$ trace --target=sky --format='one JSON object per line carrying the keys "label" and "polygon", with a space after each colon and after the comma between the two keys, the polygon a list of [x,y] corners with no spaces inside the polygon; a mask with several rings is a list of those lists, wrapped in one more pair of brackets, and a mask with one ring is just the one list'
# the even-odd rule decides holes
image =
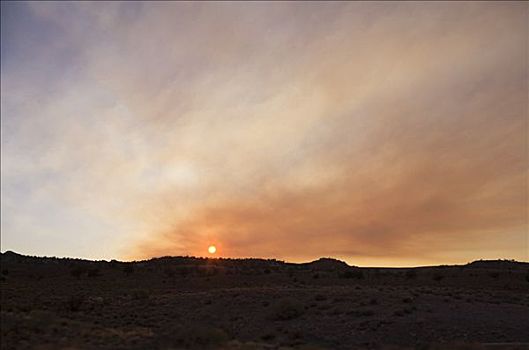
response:
{"label": "sky", "polygon": [[358,266],[406,266],[465,263],[477,259],[505,258],[528,261],[528,2],[144,2],[1,2],[1,250],[33,255],[132,260],[169,255],[206,256],[209,244],[218,247],[216,256],[273,258],[297,262],[332,256]]}

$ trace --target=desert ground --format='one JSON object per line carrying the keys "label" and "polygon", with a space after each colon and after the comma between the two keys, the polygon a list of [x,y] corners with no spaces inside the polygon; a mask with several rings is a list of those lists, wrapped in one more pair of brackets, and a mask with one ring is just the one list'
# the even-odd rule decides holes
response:
{"label": "desert ground", "polygon": [[1,349],[313,349],[529,349],[529,264],[507,260],[478,261],[464,265],[409,268],[358,268],[337,260],[326,258],[303,264],[293,264],[275,260],[249,259],[213,259],[186,257],[167,257],[135,262],[101,261],[30,257],[6,251],[1,257]]}

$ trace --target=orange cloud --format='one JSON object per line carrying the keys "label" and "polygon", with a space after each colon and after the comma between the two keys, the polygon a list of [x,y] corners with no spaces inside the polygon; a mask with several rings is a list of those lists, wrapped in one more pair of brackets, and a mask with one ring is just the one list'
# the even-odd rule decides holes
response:
{"label": "orange cloud", "polygon": [[499,257],[527,259],[527,3],[314,3],[106,3],[36,3],[4,5],[15,21],[3,21],[2,46],[11,38],[9,50],[2,50],[2,203],[10,211],[3,223],[3,246],[17,250],[33,242],[27,253],[105,258],[206,253],[208,244],[216,244],[221,255],[277,257],[290,260],[306,260],[330,254],[356,264],[406,264],[462,262],[476,258]]}

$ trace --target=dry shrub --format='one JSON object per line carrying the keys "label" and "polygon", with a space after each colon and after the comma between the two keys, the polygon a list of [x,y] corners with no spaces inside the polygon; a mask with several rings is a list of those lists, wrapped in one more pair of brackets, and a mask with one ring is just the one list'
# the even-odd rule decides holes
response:
{"label": "dry shrub", "polygon": [[288,298],[284,298],[279,301],[274,307],[272,311],[272,318],[276,320],[291,320],[300,317],[305,311],[304,305],[296,299]]}
{"label": "dry shrub", "polygon": [[228,342],[229,338],[227,334],[221,329],[215,327],[201,326],[197,326],[188,328],[186,327],[176,330],[174,333],[173,342],[180,346],[191,349],[221,349]]}
{"label": "dry shrub", "polygon": [[68,299],[66,303],[66,307],[68,311],[72,312],[76,312],[80,310],[85,301],[85,297],[82,295],[73,295],[68,298]]}

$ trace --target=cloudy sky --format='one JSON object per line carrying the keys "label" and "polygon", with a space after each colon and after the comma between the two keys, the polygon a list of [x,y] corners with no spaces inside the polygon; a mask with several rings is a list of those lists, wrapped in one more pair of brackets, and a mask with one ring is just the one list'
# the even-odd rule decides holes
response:
{"label": "cloudy sky", "polygon": [[215,244],[221,257],[268,257],[300,262],[329,255],[357,265],[398,266],[465,262],[481,258],[510,258],[529,261],[527,209],[528,153],[528,4],[523,2],[447,3],[391,2],[173,3],[1,2],[1,248],[26,254],[107,259],[137,259],[163,255],[206,255],[208,245]]}

